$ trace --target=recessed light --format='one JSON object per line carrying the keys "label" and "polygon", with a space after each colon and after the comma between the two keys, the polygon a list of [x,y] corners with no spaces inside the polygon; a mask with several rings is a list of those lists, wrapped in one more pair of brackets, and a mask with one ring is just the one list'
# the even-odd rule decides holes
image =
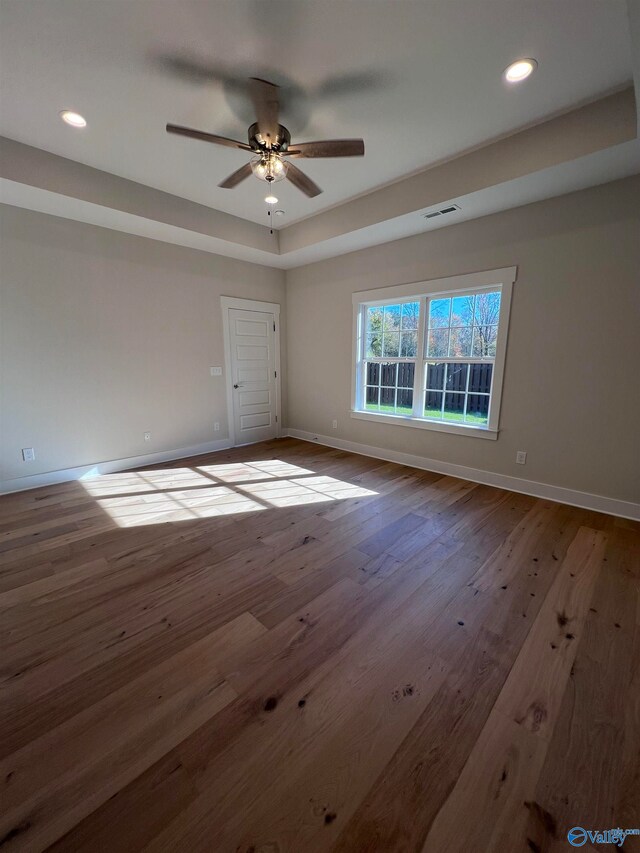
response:
{"label": "recessed light", "polygon": [[530,58],[523,58],[512,63],[504,70],[504,77],[507,82],[512,83],[517,83],[522,81],[529,77],[536,69],[538,65],[537,60]]}
{"label": "recessed light", "polygon": [[78,113],[70,110],[64,110],[60,112],[61,119],[69,125],[75,128],[85,128],[87,123],[84,117]]}
{"label": "recessed light", "polygon": [[277,203],[278,202],[278,198],[273,195],[269,195],[264,198],[266,203],[272,205]]}

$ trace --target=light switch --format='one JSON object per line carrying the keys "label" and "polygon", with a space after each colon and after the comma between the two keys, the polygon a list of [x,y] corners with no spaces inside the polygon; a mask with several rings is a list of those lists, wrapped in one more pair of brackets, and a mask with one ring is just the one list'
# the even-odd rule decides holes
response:
{"label": "light switch", "polygon": [[222,367],[218,366],[213,366],[210,368],[210,372],[211,376],[222,376],[223,370],[222,372]]}

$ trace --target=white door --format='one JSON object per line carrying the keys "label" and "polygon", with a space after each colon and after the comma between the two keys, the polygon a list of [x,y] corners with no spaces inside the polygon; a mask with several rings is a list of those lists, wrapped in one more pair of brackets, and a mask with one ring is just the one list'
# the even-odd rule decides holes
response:
{"label": "white door", "polygon": [[275,341],[275,319],[273,313],[235,309],[229,309],[229,337],[231,356],[231,374],[234,424],[236,445],[262,441],[276,437],[278,431],[277,416],[277,387]]}

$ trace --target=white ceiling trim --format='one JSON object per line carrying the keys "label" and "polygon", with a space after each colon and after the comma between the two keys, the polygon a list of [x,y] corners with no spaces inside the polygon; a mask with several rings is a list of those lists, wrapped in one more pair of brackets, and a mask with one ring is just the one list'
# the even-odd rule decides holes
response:
{"label": "white ceiling trim", "polygon": [[170,243],[271,267],[284,268],[280,256],[204,234],[119,210],[6,179],[0,177],[0,202],[10,205],[164,242]]}
{"label": "white ceiling trim", "polygon": [[473,219],[631,176],[640,173],[640,140],[636,139],[590,155],[465,195],[448,199],[437,206],[458,205],[461,209],[453,214],[426,221],[423,216],[431,207],[416,211],[281,255],[284,269],[290,269],[407,237],[448,227]]}
{"label": "white ceiling trim", "polygon": [[283,255],[276,255],[114,209],[0,178],[0,201],[7,204],[139,236],[280,269],[290,269],[411,236],[455,225],[466,221],[640,173],[640,140],[635,140],[592,155],[466,195],[450,199],[447,203],[460,205],[461,210],[449,216],[426,221],[421,210],[365,228]]}

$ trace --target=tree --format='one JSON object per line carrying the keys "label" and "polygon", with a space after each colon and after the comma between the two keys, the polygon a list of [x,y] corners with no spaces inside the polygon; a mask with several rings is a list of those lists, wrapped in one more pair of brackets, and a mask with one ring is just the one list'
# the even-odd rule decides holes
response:
{"label": "tree", "polygon": [[475,296],[474,332],[474,356],[485,357],[495,355],[495,349],[500,308],[500,293],[482,293]]}
{"label": "tree", "polygon": [[366,353],[372,357],[382,357],[382,335],[383,309],[378,307],[374,308],[368,308],[366,314],[367,319],[366,326],[366,332],[367,336],[366,345]]}
{"label": "tree", "polygon": [[[369,357],[396,357],[400,355],[412,358],[416,356],[417,342],[417,333],[419,318],[419,302],[381,307],[376,306],[367,309],[366,335],[367,333],[366,350]],[[383,332],[386,337],[387,344],[383,346]]]}

